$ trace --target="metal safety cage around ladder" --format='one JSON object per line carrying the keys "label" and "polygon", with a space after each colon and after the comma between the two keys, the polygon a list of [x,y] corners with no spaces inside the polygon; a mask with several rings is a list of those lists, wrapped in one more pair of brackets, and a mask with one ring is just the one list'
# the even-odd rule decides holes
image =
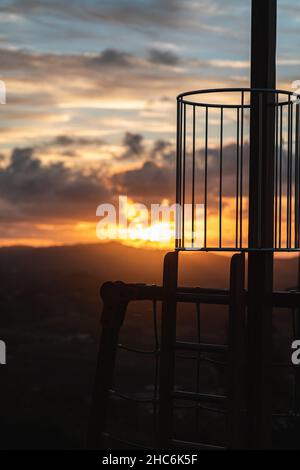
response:
{"label": "metal safety cage around ladder", "polygon": [[[299,251],[300,246],[299,225],[299,183],[300,173],[299,138],[300,134],[299,123],[299,97],[291,92],[279,90],[241,88],[192,91],[180,94],[177,99],[177,161],[176,194],[177,209],[176,224],[176,250],[245,252],[261,250],[274,252]],[[268,175],[264,174],[265,169],[256,162],[263,161],[264,145],[268,131],[272,133],[268,138],[273,147],[268,153],[274,156],[268,163]],[[267,217],[273,219],[273,228],[268,240],[263,238],[263,225],[269,223]],[[267,197],[264,193],[261,183],[266,178],[272,178]],[[268,210],[263,212],[264,199],[270,199],[266,203]],[[251,232],[256,236],[249,235],[249,224],[252,228]],[[250,138],[255,134],[255,139]]]}

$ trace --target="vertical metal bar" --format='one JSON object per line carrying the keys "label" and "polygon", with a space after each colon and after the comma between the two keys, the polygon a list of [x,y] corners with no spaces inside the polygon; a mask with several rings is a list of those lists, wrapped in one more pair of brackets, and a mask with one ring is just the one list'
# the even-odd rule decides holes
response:
{"label": "vertical metal bar", "polygon": [[[196,305],[196,309],[197,329],[197,340],[200,345],[201,342],[201,316],[200,305],[198,302]],[[197,361],[196,382],[196,393],[199,393],[200,389],[200,376],[201,356],[201,352],[197,351]],[[196,415],[197,423],[197,431],[199,431],[200,419],[199,407],[197,403],[197,417]]]}
{"label": "vertical metal bar", "polygon": [[262,219],[263,215],[262,204],[262,193],[263,189],[262,187],[263,181],[262,168],[263,136],[263,125],[264,115],[263,111],[264,103],[264,97],[262,93],[259,93],[259,122],[258,120],[259,126],[259,151],[258,156],[259,154],[258,177],[258,205],[259,209],[258,214],[258,231],[257,244],[258,242],[257,248],[262,248]]}
{"label": "vertical metal bar", "polygon": [[103,310],[101,319],[102,329],[98,354],[95,378],[92,397],[92,403],[90,413],[89,426],[87,440],[87,448],[91,450],[97,450],[101,448],[102,433],[106,430],[109,395],[109,391],[112,385],[119,334],[125,315],[127,307],[127,301],[122,300],[122,294],[120,285],[115,285],[111,283],[105,283],[101,289],[101,296],[103,300]]}
{"label": "vertical metal bar", "polygon": [[298,240],[298,248],[300,248],[300,97],[298,97],[297,106],[297,120],[298,120],[296,137],[297,145],[298,165],[298,176],[297,180],[298,188],[298,198],[296,202],[297,206],[298,222],[297,226]]}
{"label": "vertical metal bar", "polygon": [[243,171],[244,149],[244,90],[242,93],[242,98],[241,119],[241,155],[240,176],[240,248],[242,248],[243,242]]}
{"label": "vertical metal bar", "polygon": [[186,105],[184,102],[183,109],[183,164],[182,179],[183,177],[182,186],[182,210],[181,208],[182,216],[182,246],[184,249],[185,245],[185,205],[186,177]]}
{"label": "vertical metal bar", "polygon": [[237,154],[236,175],[236,241],[235,246],[236,250],[238,247],[238,243],[239,223],[239,196],[240,192],[239,191],[239,186],[240,168],[239,170],[240,162],[240,110],[241,109],[237,108]]}
{"label": "vertical metal bar", "polygon": [[297,182],[298,184],[298,198],[297,202],[298,216],[298,225],[297,229],[298,235],[298,246],[300,249],[300,96],[298,96],[297,107],[298,124],[297,127],[297,137],[296,135],[297,145],[298,165],[298,178]]}
{"label": "vertical metal bar", "polygon": [[166,255],[164,261],[163,292],[161,346],[159,381],[160,385],[159,390],[159,444],[160,448],[169,448],[173,433],[173,396],[174,386],[175,364],[176,321],[176,315],[177,307],[176,298],[178,275],[178,252],[171,252]]}
{"label": "vertical metal bar", "polygon": [[230,271],[230,290],[229,313],[229,375],[229,433],[229,448],[235,450],[242,449],[245,445],[244,441],[243,426],[243,415],[245,391],[245,329],[246,325],[245,310],[245,300],[244,296],[245,292],[245,258],[244,254],[239,254],[232,257]]}
{"label": "vertical metal bar", "polygon": [[280,160],[279,165],[279,247],[281,250],[282,246],[282,173],[283,151],[283,106],[281,106],[280,109],[280,147],[279,156]]}
{"label": "vertical metal bar", "polygon": [[182,109],[183,109],[181,98],[179,104],[179,144],[178,161],[179,165],[178,176],[178,192],[179,210],[178,214],[180,237],[179,243],[179,247],[182,248],[182,152],[183,144],[182,146],[183,132],[183,127],[182,123],[183,115]]}
{"label": "vertical metal bar", "polygon": [[181,110],[182,106],[181,104],[181,100],[178,99],[177,104],[177,142],[176,147],[177,151],[176,164],[176,220],[176,233],[175,238],[176,248],[181,248],[181,208],[180,210],[181,204],[181,150],[182,130]]}
{"label": "vertical metal bar", "polygon": [[286,248],[290,248],[290,187],[291,183],[290,178],[291,156],[291,105],[290,97],[289,95],[288,110],[288,139],[287,168],[287,189],[286,187],[287,194],[286,215],[286,237],[287,241],[286,244]]}
{"label": "vertical metal bar", "polygon": [[[299,366],[295,366],[294,371],[294,412],[298,414],[299,416],[300,412],[300,368]],[[299,339],[300,337],[300,307],[295,308],[294,316],[294,339]],[[298,283],[297,289],[299,293],[300,291],[300,256],[298,256],[298,279],[297,285]],[[299,105],[297,105],[298,110],[299,109]]]}
{"label": "vertical metal bar", "polygon": [[299,151],[300,147],[299,142],[299,121],[300,123],[299,116],[300,116],[299,111],[299,105],[296,101],[296,121],[295,150],[295,248],[299,248],[299,192],[299,179],[300,175],[299,166],[300,159],[299,158]]}
{"label": "vertical metal bar", "polygon": [[293,195],[293,144],[293,135],[294,121],[293,104],[292,100],[290,104],[291,110],[291,115],[290,146],[290,196],[289,217],[290,221],[289,232],[289,237],[290,243],[289,248],[293,247],[292,246],[292,217]]}
{"label": "vertical metal bar", "polygon": [[222,106],[221,108],[220,127],[220,163],[219,188],[219,248],[222,248],[222,217],[223,195],[223,117],[224,111]]}
{"label": "vertical metal bar", "polygon": [[[271,445],[271,405],[270,401],[271,383],[270,373],[272,342],[272,304],[270,300],[273,289],[273,253],[266,251],[255,251],[249,253],[248,264],[248,275],[247,354],[247,429],[247,444],[250,449],[269,449]],[[274,213],[274,162],[275,140],[275,119],[274,94],[265,92],[263,100],[263,122],[260,121],[257,99],[252,92],[251,103],[250,137],[249,220],[249,246],[254,249],[259,247],[272,249],[274,241],[273,229]],[[276,0],[252,0],[252,37],[251,60],[251,89],[274,89],[276,85],[276,39],[277,5]],[[259,228],[257,221],[257,214],[261,214],[261,223]],[[257,245],[258,238],[262,242]]]}
{"label": "vertical metal bar", "polygon": [[157,303],[155,299],[153,302],[153,326],[154,330],[155,352],[155,362],[154,381],[154,385],[153,408],[153,420],[154,436],[156,436],[158,426],[157,425],[157,414],[158,392],[159,369],[159,340],[158,335],[157,312]]}
{"label": "vertical metal bar", "polygon": [[207,196],[208,188],[208,122],[209,116],[208,111],[208,107],[206,107],[205,122],[205,171],[204,198],[204,248],[207,248],[207,204],[208,200]]}
{"label": "vertical metal bar", "polygon": [[195,104],[193,107],[193,149],[192,176],[192,246],[194,249],[195,237],[195,156],[196,150],[195,146],[196,146],[195,142],[196,138],[196,127]]}
{"label": "vertical metal bar", "polygon": [[275,174],[275,206],[274,227],[274,233],[275,235],[274,246],[277,250],[278,244],[278,223],[277,225],[278,219],[278,133],[279,125],[278,118],[279,120],[278,111],[278,93],[276,93],[276,101],[275,106],[276,104],[275,121]]}

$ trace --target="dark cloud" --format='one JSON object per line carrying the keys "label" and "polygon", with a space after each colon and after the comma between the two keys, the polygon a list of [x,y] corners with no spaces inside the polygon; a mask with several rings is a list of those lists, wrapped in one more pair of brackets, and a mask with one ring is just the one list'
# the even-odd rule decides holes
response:
{"label": "dark cloud", "polygon": [[[112,180],[113,184],[119,192],[138,198],[142,198],[146,201],[167,198],[174,201],[175,193],[175,167],[176,155],[174,146],[169,141],[157,140],[153,145],[142,157],[146,160],[140,168],[119,173],[113,176]],[[223,161],[222,180],[224,204],[227,198],[234,198],[236,194],[236,186],[237,152],[236,144],[232,143],[223,146]],[[220,181],[220,153],[219,149],[211,148],[208,151],[208,176],[209,210],[214,210],[218,209]],[[204,203],[204,190],[205,152],[203,148],[198,148],[196,151],[195,184],[197,199],[200,203]],[[192,187],[192,175],[193,161],[191,152],[186,152],[186,179],[185,183],[187,199],[188,203]],[[244,180],[243,184],[244,194],[248,192],[248,183],[247,179],[249,159],[249,144],[245,143],[243,156],[244,172]]]}
{"label": "dark cloud", "polygon": [[99,138],[90,138],[74,136],[64,135],[59,135],[53,139],[36,146],[34,149],[37,152],[42,155],[47,150],[51,149],[55,152],[57,156],[77,158],[83,155],[81,151],[83,147],[100,147],[105,144],[105,141]]}
{"label": "dark cloud", "polygon": [[152,160],[155,160],[162,161],[170,165],[175,163],[175,151],[171,143],[167,141],[161,139],[154,142],[153,147],[151,152],[151,156]]}
{"label": "dark cloud", "polygon": [[134,160],[140,157],[144,152],[143,136],[140,134],[136,134],[128,132],[124,135],[123,145],[125,148],[124,152],[121,156],[120,159],[125,160]]}
{"label": "dark cloud", "polygon": [[[111,49],[97,56],[81,54],[68,54],[34,53],[30,51],[10,50],[0,49],[1,61],[1,70],[4,78],[14,76],[20,84],[20,91],[22,85],[30,85],[29,90],[24,93],[13,91],[9,93],[9,104],[18,106],[23,105],[37,106],[37,108],[58,106],[65,102],[70,102],[74,105],[78,102],[92,102],[100,99],[127,101],[134,100],[156,99],[162,96],[166,97],[166,89],[170,92],[170,80],[172,79],[168,66],[158,72],[149,60],[125,53],[121,50]],[[187,78],[183,75],[178,78],[178,90],[180,90],[180,80],[183,84]],[[81,79],[87,86],[77,86]],[[45,88],[41,89],[41,83],[45,83]],[[34,89],[31,84],[36,84]]]}
{"label": "dark cloud", "polygon": [[[35,222],[39,221],[70,220],[94,220],[96,207],[103,202],[111,202],[113,195],[124,194],[144,203],[158,202],[167,197],[172,202],[175,198],[175,147],[168,141],[158,140],[149,148],[144,143],[142,135],[126,133],[123,142],[128,160],[138,158],[142,161],[138,168],[118,172],[104,178],[101,172],[73,169],[60,162],[45,164],[36,156],[37,148],[15,148],[7,165],[0,169],[0,216],[3,223],[9,219],[17,219]],[[223,196],[225,205],[227,198],[235,198],[237,150],[236,145],[232,143],[223,146]],[[211,147],[208,151],[208,174],[209,210],[214,211],[218,210],[220,174],[220,151]],[[196,173],[195,184],[198,203],[204,203],[204,149],[199,147],[196,151]],[[192,155],[189,151],[186,156],[186,195],[191,194],[192,170]],[[248,192],[247,169],[249,158],[249,146],[245,142],[244,155],[244,194]],[[73,140],[64,136],[58,136],[54,141],[61,143],[67,151]]]}
{"label": "dark cloud", "polygon": [[[93,218],[96,207],[102,202],[110,199],[110,193],[103,178],[95,172],[86,173],[68,168],[63,163],[53,163],[46,165],[36,158],[32,148],[17,148],[13,151],[8,165],[0,170],[0,198],[2,203],[10,204],[14,209],[9,216],[13,218],[21,215],[22,220],[32,219],[37,220],[53,220],[61,217],[65,220]],[[1,213],[2,219],[5,214]]]}
{"label": "dark cloud", "polygon": [[[141,200],[147,204],[165,198],[174,201],[175,195],[175,177],[176,173],[175,166],[176,156],[174,147],[169,141],[157,140],[152,147],[142,154],[143,162],[139,168],[125,171],[114,175],[111,180],[116,192]],[[222,186],[223,208],[236,198],[237,176],[237,148],[236,143],[224,144],[222,156]],[[215,212],[219,211],[220,179],[220,149],[210,147],[208,151],[208,166],[207,170],[208,182],[208,211]],[[205,164],[205,149],[196,147],[195,178],[195,191],[197,203],[204,204]],[[192,183],[193,156],[191,152],[186,152],[185,181],[186,203],[191,203]],[[243,155],[243,194],[246,199],[249,189],[249,143],[245,141]],[[287,153],[283,151],[283,159],[282,166],[283,170],[282,179],[282,185],[286,188],[287,162]],[[239,162],[239,173],[241,167]]]}
{"label": "dark cloud", "polygon": [[[222,161],[222,194],[224,206],[230,198],[235,198],[236,194],[237,155],[237,148],[235,143],[229,143],[223,146]],[[208,148],[207,182],[208,200],[208,210],[213,211],[218,210],[219,205],[220,185],[220,152],[219,148]],[[195,157],[195,192],[198,203],[203,204],[205,199],[205,148],[196,148]],[[193,176],[193,156],[192,152],[186,152],[185,165],[185,181],[186,203],[191,202]],[[245,141],[243,156],[243,192],[246,196],[248,189],[248,184],[249,146]]]}
{"label": "dark cloud", "polygon": [[173,145],[169,142],[161,139],[154,142],[150,148],[146,147],[143,142],[143,136],[139,134],[126,133],[124,137],[123,144],[126,149],[120,159],[135,160],[139,159],[144,162],[140,168],[118,173],[112,176],[111,182],[117,193],[122,194],[126,194],[131,197],[148,202],[159,201],[164,198],[174,198],[175,190],[175,150]]}
{"label": "dark cloud", "polygon": [[26,70],[31,72],[40,73],[44,72],[49,74],[49,76],[56,73],[59,68],[63,69],[65,74],[75,70],[87,73],[87,67],[88,69],[106,66],[114,66],[127,67],[133,65],[137,60],[134,56],[121,50],[113,49],[107,49],[96,55],[72,54],[34,53],[27,50],[14,50],[0,49],[2,60],[2,64],[3,70],[8,71]]}
{"label": "dark cloud", "polygon": [[75,150],[69,149],[65,150],[60,153],[61,156],[71,158],[78,158],[82,155],[80,153]]}
{"label": "dark cloud", "polygon": [[[125,148],[124,155],[129,159],[139,158],[144,162],[140,168],[123,172],[104,178],[100,172],[74,169],[70,168],[61,162],[46,164],[41,162],[43,147],[14,148],[7,166],[0,168],[0,217],[3,223],[8,220],[21,221],[26,221],[34,223],[59,220],[67,221],[76,220],[94,220],[96,207],[103,202],[111,202],[113,194],[125,194],[143,201],[159,201],[165,197],[173,197],[175,183],[174,160],[171,166],[166,156],[174,151],[170,143],[162,140],[156,141],[151,147],[147,149],[142,135],[138,134],[126,133],[123,140]],[[74,145],[79,139],[75,137],[60,134],[47,145],[59,145],[68,152],[72,150]]]}
{"label": "dark cloud", "polygon": [[141,168],[127,171],[114,175],[112,181],[120,194],[128,194],[129,196],[138,198],[141,200],[159,200],[163,198],[171,198],[174,194],[174,190],[175,174],[172,168],[165,166],[159,166],[154,162],[150,161],[146,161]]}
{"label": "dark cloud", "polygon": [[104,144],[104,142],[102,139],[92,138],[79,137],[73,136],[64,135],[60,135],[55,138],[55,139],[48,143],[48,145],[53,146],[51,145],[63,147],[76,146],[82,147],[83,146],[100,146]]}
{"label": "dark cloud", "polygon": [[[200,67],[198,62],[194,64],[185,60],[186,70],[177,75],[174,82],[174,71],[171,66],[178,63],[178,59],[173,52],[163,50],[153,49],[151,62],[149,56],[144,58],[128,54],[121,50],[115,48],[104,51],[98,56],[86,54],[67,54],[39,53],[22,50],[10,50],[0,49],[1,59],[1,69],[4,79],[12,77],[17,81],[18,86],[9,93],[9,102],[16,115],[19,115],[20,106],[25,106],[29,109],[51,110],[54,116],[59,116],[57,109],[59,105],[59,112],[64,112],[62,104],[67,105],[72,104],[72,113],[81,116],[81,106],[87,104],[92,104],[96,101],[102,101],[105,109],[105,102],[118,104],[125,101],[127,105],[136,101],[156,101],[164,97],[164,101],[172,99],[173,104],[176,93],[186,89],[191,89],[195,86],[194,67],[196,67],[198,76],[201,83],[205,73],[205,81],[213,80],[216,85],[216,75],[209,76],[207,66]],[[228,79],[225,85],[236,85],[237,79]],[[224,75],[217,74],[217,80],[221,80],[224,87]],[[154,63],[159,64],[164,66],[155,67]],[[23,84],[26,91],[21,93]],[[163,116],[165,112],[163,107],[161,111]],[[32,118],[27,121],[32,124]],[[75,110],[78,102],[79,109]],[[156,111],[161,112],[159,106]]]}
{"label": "dark cloud", "polygon": [[[75,0],[66,0],[63,2],[56,0],[42,0],[32,0],[24,2],[24,0],[14,0],[12,3],[3,7],[2,11],[27,15],[34,14],[55,14],[66,15],[70,18],[74,18],[89,21],[97,21],[102,20],[113,23],[120,23],[135,26],[153,26],[160,25],[173,26],[179,24],[178,14],[185,11],[180,0],[152,0],[146,3],[139,0],[124,0],[120,1],[108,0],[101,0],[101,2],[85,1],[83,7],[81,3]],[[191,0],[186,0],[187,5]]]}
{"label": "dark cloud", "polygon": [[63,136],[57,136],[53,142],[50,143],[55,145],[62,146],[62,147],[67,146],[73,145],[74,141],[74,139],[68,136],[67,136],[61,135]]}
{"label": "dark cloud", "polygon": [[184,11],[181,0],[153,0],[147,3],[138,1],[127,0],[117,3],[105,0],[102,4],[102,8],[99,8],[96,14],[102,19],[105,19],[114,23],[121,23],[137,27],[149,27],[164,26],[169,27],[177,25],[180,25],[179,17],[179,13]]}
{"label": "dark cloud", "polygon": [[128,67],[131,65],[132,55],[115,49],[106,49],[98,56],[91,59],[92,62],[102,65]]}
{"label": "dark cloud", "polygon": [[[229,197],[227,198],[235,197],[236,193],[237,154],[237,146],[233,142],[224,146],[223,150],[222,161],[223,189],[223,194],[224,198]],[[209,149],[208,154],[208,174],[210,181],[210,191],[213,196],[218,197],[219,193],[220,169],[220,149]],[[249,146],[247,142],[244,143],[243,160],[243,182],[244,192],[248,191],[248,178],[245,176],[248,174],[249,156]],[[204,150],[200,151],[202,158],[200,164],[201,168],[200,169],[203,173],[204,163]]]}
{"label": "dark cloud", "polygon": [[161,139],[155,141],[150,148],[147,148],[144,143],[144,139],[143,135],[127,132],[124,137],[123,141],[123,145],[125,149],[123,153],[119,157],[120,160],[126,160],[130,161],[139,160],[147,160],[158,163],[160,165],[175,165],[175,150],[173,145],[168,141]]}
{"label": "dark cloud", "polygon": [[173,66],[178,64],[180,61],[179,57],[174,52],[165,50],[155,49],[151,49],[149,52],[149,58],[150,62],[158,64]]}

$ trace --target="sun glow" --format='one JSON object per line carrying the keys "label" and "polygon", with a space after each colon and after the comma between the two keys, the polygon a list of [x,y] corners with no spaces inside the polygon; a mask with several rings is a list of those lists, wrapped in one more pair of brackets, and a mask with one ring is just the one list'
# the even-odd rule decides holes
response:
{"label": "sun glow", "polygon": [[[119,206],[117,209],[113,206],[109,205],[100,206],[97,210],[97,214],[100,218],[99,224],[97,224],[96,231],[97,237],[102,240],[115,240],[127,245],[139,247],[151,248],[168,249],[174,247],[175,229],[175,214],[170,211],[166,214],[160,213],[158,217],[152,217],[152,211],[143,204],[137,203],[130,199],[124,196],[119,196]],[[169,201],[163,200],[158,206],[163,210],[169,206]],[[107,214],[110,209],[112,211],[109,218]]]}

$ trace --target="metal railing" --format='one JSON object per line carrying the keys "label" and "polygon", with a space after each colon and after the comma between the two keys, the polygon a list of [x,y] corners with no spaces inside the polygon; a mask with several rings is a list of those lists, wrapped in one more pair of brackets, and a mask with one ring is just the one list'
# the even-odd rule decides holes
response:
{"label": "metal railing", "polygon": [[[163,366],[161,360],[161,338],[169,340],[169,332],[162,333],[160,325],[158,307],[164,300],[164,288],[156,286],[124,284],[120,282],[104,284],[101,290],[103,302],[102,331],[91,414],[88,444],[90,448],[158,448],[162,448],[162,434],[167,430],[172,430],[172,438],[166,434],[163,438],[167,446],[174,448],[221,449],[230,448],[242,448],[247,446],[244,430],[247,425],[247,414],[244,392],[247,361],[245,357],[245,307],[247,303],[247,291],[241,288],[242,283],[238,284],[242,266],[231,268],[231,285],[229,290],[190,288],[177,288],[176,303],[194,304],[196,323],[196,342],[176,339],[173,345],[169,343],[169,351],[174,351],[174,361],[182,360],[194,362],[195,386],[194,390],[179,389],[175,380],[174,386],[167,388],[171,398],[166,402],[161,388],[168,386],[168,370],[158,371]],[[113,387],[116,362],[117,350],[121,350],[145,358],[154,357],[154,371],[151,390],[142,395]],[[126,437],[109,431],[110,413],[109,402],[114,399],[139,406],[145,406],[152,416],[149,433],[153,436],[147,440],[140,440],[135,432],[131,437],[128,428]],[[120,335],[129,303],[139,301],[151,302],[152,325],[154,342],[151,348],[143,349],[120,342]],[[181,440],[176,433],[176,426],[173,421],[165,423],[167,410],[172,410],[172,416],[179,410],[182,414],[192,410],[195,415],[198,429],[201,424],[202,412],[215,416],[214,424],[217,429],[222,421],[226,426],[222,441],[207,442],[205,438],[199,443],[196,438]],[[201,335],[201,309],[206,305],[222,305],[228,307],[228,344],[204,344]],[[292,398],[285,407],[273,407],[273,420],[293,423],[300,421],[300,366],[294,366],[288,361],[273,361],[272,370],[291,370],[293,374]],[[272,303],[274,309],[289,309],[292,314],[292,334],[295,339],[299,332],[300,293],[296,291],[273,292]],[[227,393],[201,392],[201,366],[204,361],[226,374]],[[135,368],[136,374],[141,374],[141,369]],[[214,431],[210,428],[210,434],[214,436]]]}
{"label": "metal railing", "polygon": [[[103,300],[102,329],[102,334],[91,417],[89,440],[89,446],[93,448],[104,447],[108,445],[123,446],[131,448],[159,448],[160,423],[159,416],[159,369],[161,350],[158,314],[158,306],[163,300],[163,288],[158,286],[136,285],[131,285],[120,283],[105,283],[101,290],[101,295]],[[176,300],[181,303],[194,304],[197,328],[197,342],[176,341],[176,359],[195,362],[196,371],[195,391],[174,390],[173,394],[176,401],[180,400],[180,404],[174,402],[174,410],[194,410],[199,421],[199,410],[219,415],[227,416],[226,397],[221,395],[200,393],[200,366],[204,361],[215,367],[227,367],[224,358],[228,353],[228,345],[206,344],[201,343],[200,323],[201,319],[200,306],[209,304],[224,305],[229,305],[229,290],[190,288],[179,288]],[[107,429],[109,420],[108,406],[109,401],[115,398],[140,405],[152,406],[152,435],[156,437],[152,441],[144,442],[134,441],[125,439],[117,434],[112,435]],[[154,370],[152,391],[142,398],[133,393],[129,393],[113,388],[113,371],[115,367],[116,354],[119,349],[130,353],[154,358]],[[150,301],[152,305],[152,319],[154,343],[153,349],[146,350],[133,347],[127,344],[120,343],[119,336],[127,308],[130,302],[141,301]],[[228,443],[224,442],[224,446],[213,444],[197,444],[198,448],[209,449],[225,448]],[[183,446],[183,441],[174,439],[172,447]],[[192,442],[184,442],[184,446],[192,447]],[[136,370],[137,375],[142,371]],[[114,341],[112,342],[112,328]]]}
{"label": "metal railing", "polygon": [[[300,145],[299,97],[288,91],[241,88],[228,89],[201,90],[180,94],[177,99],[177,166],[176,189],[177,210],[176,250],[233,251],[239,252],[255,250],[280,251],[298,251],[300,247],[299,226],[300,196],[299,192],[300,176]],[[268,114],[272,113],[274,125],[274,162],[270,165],[271,177],[274,181],[274,203],[273,244],[265,246],[259,236],[255,243],[250,243],[248,233],[249,226],[250,122],[252,113],[256,117],[259,139],[261,143],[265,137],[265,122]],[[260,232],[263,222],[261,213],[256,213],[257,222]],[[261,168],[257,183],[259,188],[262,177]],[[264,148],[260,145],[257,152],[262,152]],[[262,197],[260,190],[258,199]]]}

